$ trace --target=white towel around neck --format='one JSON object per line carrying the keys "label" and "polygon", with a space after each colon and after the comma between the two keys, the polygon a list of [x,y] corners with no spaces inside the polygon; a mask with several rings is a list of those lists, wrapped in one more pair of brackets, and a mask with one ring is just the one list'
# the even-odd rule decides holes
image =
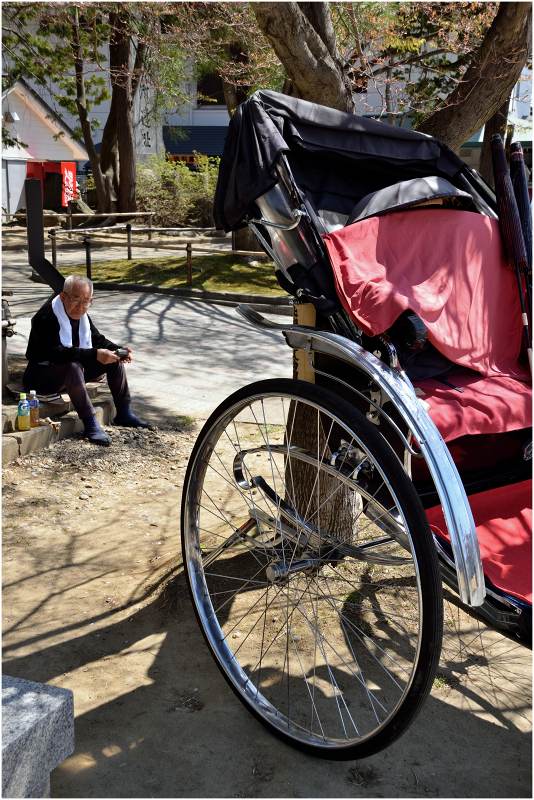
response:
{"label": "white towel around neck", "polygon": [[[60,295],[57,295],[52,301],[52,309],[59,323],[60,329],[60,342],[65,347],[72,347],[72,329],[70,319],[67,314],[63,305]],[[92,341],[90,325],[87,313],[84,313],[79,320],[79,347],[85,349],[92,348]]]}

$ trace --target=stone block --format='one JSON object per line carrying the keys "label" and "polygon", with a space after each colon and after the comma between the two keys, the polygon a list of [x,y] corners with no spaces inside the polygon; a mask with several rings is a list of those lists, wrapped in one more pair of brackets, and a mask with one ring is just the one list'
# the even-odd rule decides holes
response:
{"label": "stone block", "polygon": [[61,400],[50,402],[40,402],[40,416],[42,419],[49,417],[53,419],[57,417],[65,414],[72,410],[72,405],[67,396],[67,402],[63,399],[63,395]]}
{"label": "stone block", "polygon": [[18,458],[20,454],[19,447],[19,442],[17,437],[13,435],[2,435],[2,464],[5,465]]}
{"label": "stone block", "polygon": [[111,420],[115,417],[115,407],[111,398],[109,397],[98,397],[96,401],[99,405],[94,407],[100,407],[102,411],[102,424],[107,425],[111,424]]}
{"label": "stone block", "polygon": [[101,391],[106,391],[109,393],[108,385],[106,380],[102,381],[104,382],[98,381],[90,382],[86,383],[86,386],[88,394],[91,399],[96,398]]}
{"label": "stone block", "polygon": [[71,437],[77,432],[83,430],[83,424],[76,413],[77,412],[70,412],[61,418],[59,433],[59,439],[63,439]]}
{"label": "stone block", "polygon": [[58,440],[58,432],[51,426],[47,425],[35,428],[21,433],[20,448],[20,455],[25,456],[43,449]]}
{"label": "stone block", "polygon": [[51,771],[74,751],[74,723],[73,696],[72,691],[7,676],[2,677],[2,796],[10,798],[29,797],[48,797],[50,790],[49,777]]}

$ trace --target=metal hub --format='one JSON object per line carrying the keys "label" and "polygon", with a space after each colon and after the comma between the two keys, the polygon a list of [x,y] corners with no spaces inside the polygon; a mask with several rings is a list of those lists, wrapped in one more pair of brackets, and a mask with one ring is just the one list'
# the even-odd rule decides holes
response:
{"label": "metal hub", "polygon": [[266,577],[272,583],[283,583],[292,575],[299,572],[310,572],[317,571],[325,562],[319,558],[309,558],[307,559],[301,559],[286,563],[278,561],[274,561],[266,567]]}

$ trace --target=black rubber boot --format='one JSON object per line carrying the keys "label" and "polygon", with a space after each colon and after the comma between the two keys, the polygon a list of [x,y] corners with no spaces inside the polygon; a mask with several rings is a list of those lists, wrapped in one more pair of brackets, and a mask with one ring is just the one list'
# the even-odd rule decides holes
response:
{"label": "black rubber boot", "polygon": [[84,426],[84,435],[91,443],[102,446],[110,446],[111,440],[108,434],[102,429],[97,420],[95,415],[93,415],[83,420]]}

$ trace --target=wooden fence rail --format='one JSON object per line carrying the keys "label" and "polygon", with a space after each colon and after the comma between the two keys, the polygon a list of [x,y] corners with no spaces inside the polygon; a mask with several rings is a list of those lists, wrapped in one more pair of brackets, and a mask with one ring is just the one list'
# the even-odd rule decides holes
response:
{"label": "wooden fence rail", "polygon": [[[97,229],[89,228],[81,228],[70,231],[51,229],[48,234],[51,244],[52,263],[57,270],[57,240],[61,235],[79,236],[85,250],[86,273],[88,278],[92,279],[92,240],[97,238],[105,230],[113,230],[126,233],[127,260],[132,260],[132,252],[134,247],[146,247],[146,242],[133,242],[132,233],[160,231],[210,231],[214,229],[196,228],[133,228],[129,223],[124,226],[108,226]],[[186,255],[187,285],[192,286],[192,270],[193,246],[197,255],[221,254],[221,248],[195,242],[189,241],[185,242],[158,242],[156,248],[175,252],[185,250]],[[235,256],[267,258],[264,252],[240,250],[228,250]],[[114,243],[109,246],[118,246]]]}

